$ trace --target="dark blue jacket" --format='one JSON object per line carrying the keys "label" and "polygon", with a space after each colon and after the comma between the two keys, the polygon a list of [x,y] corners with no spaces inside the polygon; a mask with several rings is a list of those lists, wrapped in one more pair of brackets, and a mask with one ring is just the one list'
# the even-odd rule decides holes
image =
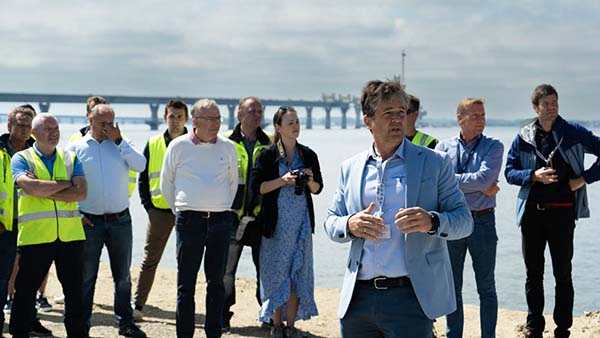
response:
{"label": "dark blue jacket", "polygon": [[[587,129],[580,125],[568,122],[558,115],[551,130],[556,145],[562,140],[559,151],[564,160],[570,165],[576,177],[582,176],[587,184],[600,180],[600,163],[598,159],[600,155],[600,139]],[[537,156],[536,152],[535,135],[537,127],[535,118],[520,129],[508,152],[505,172],[505,176],[509,184],[521,186],[517,200],[516,217],[517,225],[519,225],[524,212],[527,199],[532,186],[531,176],[536,167]],[[587,197],[586,186],[576,191],[576,219],[590,217]],[[584,164],[584,153],[594,154],[597,158],[594,164],[585,171]]]}

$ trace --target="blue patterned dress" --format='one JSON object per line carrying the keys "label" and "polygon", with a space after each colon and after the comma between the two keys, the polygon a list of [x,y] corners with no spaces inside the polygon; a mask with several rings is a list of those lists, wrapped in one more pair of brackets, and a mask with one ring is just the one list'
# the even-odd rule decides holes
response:
{"label": "blue patterned dress", "polygon": [[[278,199],[278,216],[277,225],[272,238],[262,238],[260,250],[260,293],[262,304],[259,314],[259,320],[263,322],[269,322],[276,309],[285,304],[290,296],[290,287],[294,290],[299,300],[297,315],[297,320],[306,320],[319,314],[314,299],[314,282],[311,227],[308,208],[305,195],[295,195],[294,190],[294,185],[285,185],[280,188]],[[279,172],[280,176],[293,169],[303,168],[303,162],[297,151],[290,167],[283,158],[279,157]],[[286,321],[286,311],[284,305],[282,311],[282,319]]]}

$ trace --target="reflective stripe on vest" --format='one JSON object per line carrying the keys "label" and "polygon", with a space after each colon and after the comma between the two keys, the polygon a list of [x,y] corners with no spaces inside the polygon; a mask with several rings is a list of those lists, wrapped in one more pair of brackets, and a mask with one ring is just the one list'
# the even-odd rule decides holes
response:
{"label": "reflective stripe on vest", "polygon": [[[17,246],[31,245],[54,242],[58,239],[63,242],[67,242],[79,240],[85,240],[85,234],[76,202],[67,202],[34,196],[22,193],[22,189],[19,189],[18,211],[19,209],[18,222],[19,232],[17,240]],[[60,149],[56,148],[56,157],[54,163],[52,177],[46,167],[32,147],[17,154],[23,157],[27,162],[31,171],[35,173],[36,177],[41,180],[71,180],[75,158],[73,152],[64,152]]]}
{"label": "reflective stripe on vest", "polygon": [[166,200],[160,190],[160,175],[166,151],[166,143],[164,139],[164,134],[159,134],[151,138],[148,142],[149,155],[148,164],[148,172],[149,188],[151,197],[151,201],[155,208],[168,209],[170,208]]}
{"label": "reflective stripe on vest", "polygon": [[[131,197],[136,187],[137,178],[137,174],[134,170],[129,170],[128,175],[129,175],[128,180],[128,189],[129,197]],[[72,143],[82,138],[83,136],[80,131],[78,131],[72,135],[69,139],[68,143]],[[124,141],[128,141],[125,135],[121,134],[122,137]]]}
{"label": "reflective stripe on vest", "polygon": [[19,222],[26,222],[46,219],[50,218],[54,218],[56,216],[60,218],[64,218],[81,217],[79,210],[59,210],[57,211],[48,211],[36,212],[24,215],[19,217]]}
{"label": "reflective stripe on vest", "polygon": [[428,147],[433,142],[437,140],[435,137],[426,134],[418,130],[412,140],[412,143],[418,145]]}

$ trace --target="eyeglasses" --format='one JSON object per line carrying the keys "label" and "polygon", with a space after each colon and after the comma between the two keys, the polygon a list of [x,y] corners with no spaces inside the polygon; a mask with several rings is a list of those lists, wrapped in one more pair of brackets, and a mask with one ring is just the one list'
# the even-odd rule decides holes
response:
{"label": "eyeglasses", "polygon": [[195,115],[194,118],[196,118],[204,120],[211,122],[223,122],[223,118],[222,116],[218,116],[214,117],[208,116]]}

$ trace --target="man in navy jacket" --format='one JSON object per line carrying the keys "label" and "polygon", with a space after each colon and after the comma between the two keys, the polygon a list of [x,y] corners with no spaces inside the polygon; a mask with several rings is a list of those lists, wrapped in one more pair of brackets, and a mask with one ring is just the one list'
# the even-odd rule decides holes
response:
{"label": "man in navy jacket", "polygon": [[597,181],[600,177],[600,167],[596,161],[588,170],[584,170],[584,153],[590,153],[600,157],[600,139],[584,127],[564,120],[558,113],[558,93],[551,85],[543,84],[536,87],[532,95],[532,104],[537,117],[520,129],[509,150],[505,174],[508,183],[521,186],[517,199],[516,218],[517,224],[521,226],[523,255],[526,268],[526,298],[528,306],[527,327],[527,337],[542,337],[545,324],[543,315],[544,299],[543,283],[544,265],[544,253],[547,242],[550,250],[556,286],[555,305],[553,317],[557,327],[554,332],[555,338],[568,337],[572,321],[574,291],[571,277],[575,220],[590,216],[585,185]]}

